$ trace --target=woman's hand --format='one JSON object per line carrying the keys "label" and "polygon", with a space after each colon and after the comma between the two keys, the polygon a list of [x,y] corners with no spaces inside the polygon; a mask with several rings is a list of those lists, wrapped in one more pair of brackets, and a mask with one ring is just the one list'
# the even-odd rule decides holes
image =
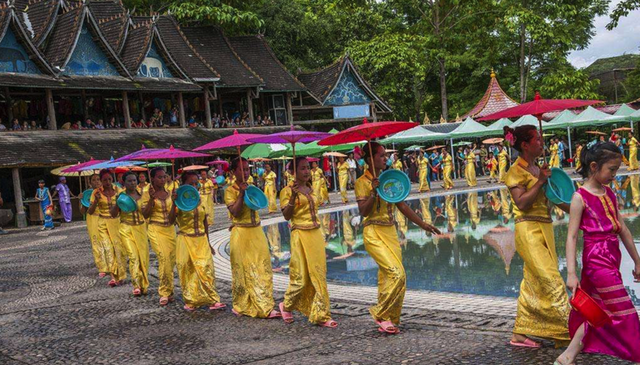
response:
{"label": "woman's hand", "polygon": [[441,232],[439,229],[432,225],[425,223],[424,222],[423,230],[436,234],[441,234]]}
{"label": "woman's hand", "polygon": [[567,277],[567,287],[571,290],[572,296],[574,296],[578,287],[580,286],[578,276],[574,273],[569,273]]}
{"label": "woman's hand", "polygon": [[634,282],[640,282],[640,262],[639,262],[635,264],[635,267],[632,273],[634,277]]}
{"label": "woman's hand", "polygon": [[372,189],[376,190],[379,186],[379,180],[378,178],[374,178],[372,181]]}
{"label": "woman's hand", "polygon": [[297,198],[299,193],[300,193],[299,189],[299,185],[298,185],[297,181],[296,181],[291,188],[292,191],[291,200],[295,200]]}
{"label": "woman's hand", "polygon": [[155,194],[156,192],[153,186],[154,185],[150,185],[148,191],[149,195],[151,199],[155,199]]}
{"label": "woman's hand", "polygon": [[539,168],[538,179],[538,181],[542,183],[546,183],[548,179],[551,175],[551,171],[548,164],[546,162],[543,166]]}
{"label": "woman's hand", "polygon": [[175,202],[177,199],[177,194],[176,190],[178,189],[174,189],[172,192],[171,197],[173,202]]}

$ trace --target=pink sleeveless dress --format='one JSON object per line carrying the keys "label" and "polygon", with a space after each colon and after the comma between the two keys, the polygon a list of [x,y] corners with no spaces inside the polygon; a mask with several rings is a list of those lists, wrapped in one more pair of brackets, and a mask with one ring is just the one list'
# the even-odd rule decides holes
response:
{"label": "pink sleeveless dress", "polygon": [[612,318],[612,323],[599,328],[595,328],[588,325],[580,314],[572,310],[569,319],[569,329],[572,338],[580,325],[585,325],[584,347],[582,352],[607,354],[623,359],[635,362],[640,362],[640,321],[636,310],[623,284],[620,270],[621,258],[620,243],[618,237],[621,227],[618,218],[618,206],[615,194],[609,187],[605,187],[606,193],[602,196],[595,195],[580,187],[577,192],[582,198],[584,205],[580,228],[583,232],[584,243],[582,261],[581,288],[587,292]]}

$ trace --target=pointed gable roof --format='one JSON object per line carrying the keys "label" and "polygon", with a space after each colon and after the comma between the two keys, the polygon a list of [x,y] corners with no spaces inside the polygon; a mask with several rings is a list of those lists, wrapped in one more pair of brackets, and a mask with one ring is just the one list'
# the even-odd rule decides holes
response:
{"label": "pointed gable roof", "polygon": [[69,7],[65,13],[59,16],[57,21],[47,43],[45,54],[47,58],[53,67],[60,70],[64,69],[68,63],[78,43],[81,31],[84,26],[88,26],[88,29],[95,35],[96,43],[104,53],[120,75],[126,77],[130,76],[126,68],[122,63],[99,29],[97,22],[88,9],[83,3],[79,3],[74,6]]}
{"label": "pointed gable roof", "polygon": [[264,82],[264,91],[269,92],[286,92],[305,91],[308,89],[290,73],[286,69],[279,61],[262,35],[250,35],[248,36],[238,36],[229,38],[231,46],[239,56]]}
{"label": "pointed gable roof", "polygon": [[220,74],[210,65],[206,61],[195,49],[188,40],[173,17],[168,15],[159,16],[156,22],[157,28],[162,38],[163,43],[173,59],[180,65],[188,77],[197,82],[214,82],[220,80]]}
{"label": "pointed gable roof", "polygon": [[51,32],[55,23],[60,7],[61,1],[57,0],[16,0],[15,3],[16,8],[19,12],[18,17],[35,45],[40,46]]}
{"label": "pointed gable roof", "polygon": [[181,29],[189,41],[195,48],[198,53],[203,56],[208,63],[215,66],[216,71],[220,73],[220,83],[215,87],[256,87],[264,85],[264,81],[241,59],[231,46],[228,39],[218,27],[208,26],[204,27],[185,27]]}
{"label": "pointed gable roof", "polygon": [[384,100],[380,98],[362,76],[348,54],[345,55],[329,66],[317,72],[303,73],[298,76],[300,80],[323,105],[324,105],[346,72],[350,72],[355,78],[359,85],[367,94],[373,100],[375,100],[379,107],[386,112],[391,112],[392,110]]}
{"label": "pointed gable roof", "polygon": [[111,46],[119,55],[125,42],[128,34],[130,16],[120,0],[93,0],[88,3],[90,11],[98,22],[100,29]]}
{"label": "pointed gable roof", "polygon": [[520,104],[508,96],[503,90],[497,81],[495,72],[492,69],[491,74],[491,79],[488,87],[484,95],[476,105],[468,112],[461,117],[464,118],[469,117],[478,118],[509,108],[519,105]]}

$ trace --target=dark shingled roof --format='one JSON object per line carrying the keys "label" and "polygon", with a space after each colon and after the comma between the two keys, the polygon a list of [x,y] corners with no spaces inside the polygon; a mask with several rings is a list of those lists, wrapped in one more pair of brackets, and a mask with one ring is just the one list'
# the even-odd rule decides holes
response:
{"label": "dark shingled roof", "polygon": [[[54,26],[61,2],[58,0],[15,0],[16,9],[20,11],[19,17],[26,30],[27,30],[35,45],[40,46]],[[26,8],[27,12],[23,12]]]}
{"label": "dark shingled roof", "polygon": [[129,16],[127,11],[119,0],[93,0],[87,3],[91,12],[96,19],[103,34],[116,53],[120,52],[126,40],[129,23]]}
{"label": "dark shingled roof", "polygon": [[14,87],[18,87],[25,88],[23,87],[36,88],[56,88],[61,86],[61,82],[53,77],[44,75],[37,75],[14,73],[0,73],[0,86]]}
{"label": "dark shingled roof", "polygon": [[141,63],[144,59],[149,49],[152,37],[152,25],[151,20],[134,26],[130,30],[125,44],[120,55],[122,61],[132,75],[136,74]]}
{"label": "dark shingled roof", "polygon": [[264,82],[264,91],[307,91],[306,87],[287,71],[277,58],[263,36],[259,35],[241,36],[228,38],[232,47],[240,57],[255,73],[261,77]]}
{"label": "dark shingled roof", "polygon": [[366,91],[371,99],[375,100],[380,108],[391,113],[391,109],[385,101],[377,95],[373,89],[360,74],[356,66],[347,54],[331,65],[317,72],[305,73],[298,75],[299,79],[322,104],[323,104],[339,81],[344,69],[347,69],[352,72],[355,77],[359,82],[361,87]]}
{"label": "dark shingled roof", "polygon": [[216,70],[220,73],[221,80],[217,87],[253,87],[260,86],[264,84],[263,80],[246,65],[239,57],[231,47],[228,40],[220,29],[212,26],[206,27],[183,27],[182,30],[189,41],[195,48],[198,53],[203,56],[208,63],[214,66]]}
{"label": "dark shingled roof", "polygon": [[[0,165],[6,168],[13,167],[30,167],[53,166],[71,164],[88,160],[92,157],[96,159],[108,159],[112,156],[117,157],[139,150],[143,144],[148,148],[168,148],[171,144],[178,148],[190,150],[214,140],[233,134],[233,129],[173,128],[171,129],[148,129],[142,130],[130,129],[108,130],[84,130],[80,131],[70,130],[27,132],[8,132],[0,133],[0,148],[3,152],[0,156]],[[267,134],[289,130],[288,125],[279,127],[262,127],[259,132]],[[43,151],[55,151],[55,153],[43,153]]]}
{"label": "dark shingled roof", "polygon": [[220,78],[219,73],[207,63],[189,42],[180,29],[177,23],[173,17],[167,15],[158,17],[156,24],[162,38],[163,42],[171,56],[182,68],[188,77],[196,81],[213,81]]}
{"label": "dark shingled roof", "polygon": [[45,50],[45,55],[52,66],[62,68],[64,67],[68,58],[73,50],[78,34],[80,31],[83,15],[83,6],[76,6],[58,17]]}

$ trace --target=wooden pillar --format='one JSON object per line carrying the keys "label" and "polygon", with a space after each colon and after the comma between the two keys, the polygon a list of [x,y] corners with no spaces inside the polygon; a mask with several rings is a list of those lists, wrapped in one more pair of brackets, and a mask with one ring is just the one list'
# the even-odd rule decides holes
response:
{"label": "wooden pillar", "polygon": [[377,115],[375,109],[375,104],[373,101],[370,105],[371,115],[373,119],[374,122],[378,121],[377,120]]}
{"label": "wooden pillar", "polygon": [[83,122],[87,120],[89,117],[86,100],[86,92],[83,88],[81,91],[81,100],[83,112],[83,116],[84,118]]}
{"label": "wooden pillar", "polygon": [[211,128],[213,127],[212,122],[211,108],[210,104],[209,95],[209,87],[205,85],[204,90],[205,110],[205,117],[206,121],[205,122],[206,128],[212,129]]}
{"label": "wooden pillar", "polygon": [[131,128],[131,121],[129,109],[129,104],[127,91],[122,91],[122,97],[123,109],[125,124],[125,128]]}
{"label": "wooden pillar", "polygon": [[253,128],[254,124],[254,117],[253,102],[251,94],[251,90],[249,87],[246,92],[247,104],[249,117],[250,119],[250,124]]}
{"label": "wooden pillar", "polygon": [[24,209],[22,197],[22,193],[19,168],[15,167],[12,170],[12,177],[14,189],[15,204],[16,212],[16,223],[18,228],[23,228],[27,227],[27,223],[26,216]]}
{"label": "wooden pillar", "polygon": [[218,113],[221,120],[222,120],[223,116],[223,107],[222,96],[218,91],[217,98],[218,96],[219,108],[219,113]]}
{"label": "wooden pillar", "polygon": [[293,125],[293,116],[291,98],[291,93],[286,93],[286,104],[288,121],[290,125]]}
{"label": "wooden pillar", "polygon": [[186,123],[184,107],[183,96],[182,92],[178,92],[179,115],[179,121],[180,127],[185,128],[186,128]]}
{"label": "wooden pillar", "polygon": [[143,96],[141,90],[140,92],[139,90],[138,95],[140,106],[141,115],[144,120],[147,121],[146,112],[145,112]]}
{"label": "wooden pillar", "polygon": [[5,87],[4,90],[5,101],[7,106],[7,114],[9,119],[8,123],[7,128],[12,128],[12,124],[14,117],[12,109],[12,100],[10,96],[9,89],[8,87]]}
{"label": "wooden pillar", "polygon": [[54,102],[53,98],[52,91],[51,89],[45,89],[45,96],[49,121],[48,129],[51,130],[57,130],[57,123],[56,119]]}

